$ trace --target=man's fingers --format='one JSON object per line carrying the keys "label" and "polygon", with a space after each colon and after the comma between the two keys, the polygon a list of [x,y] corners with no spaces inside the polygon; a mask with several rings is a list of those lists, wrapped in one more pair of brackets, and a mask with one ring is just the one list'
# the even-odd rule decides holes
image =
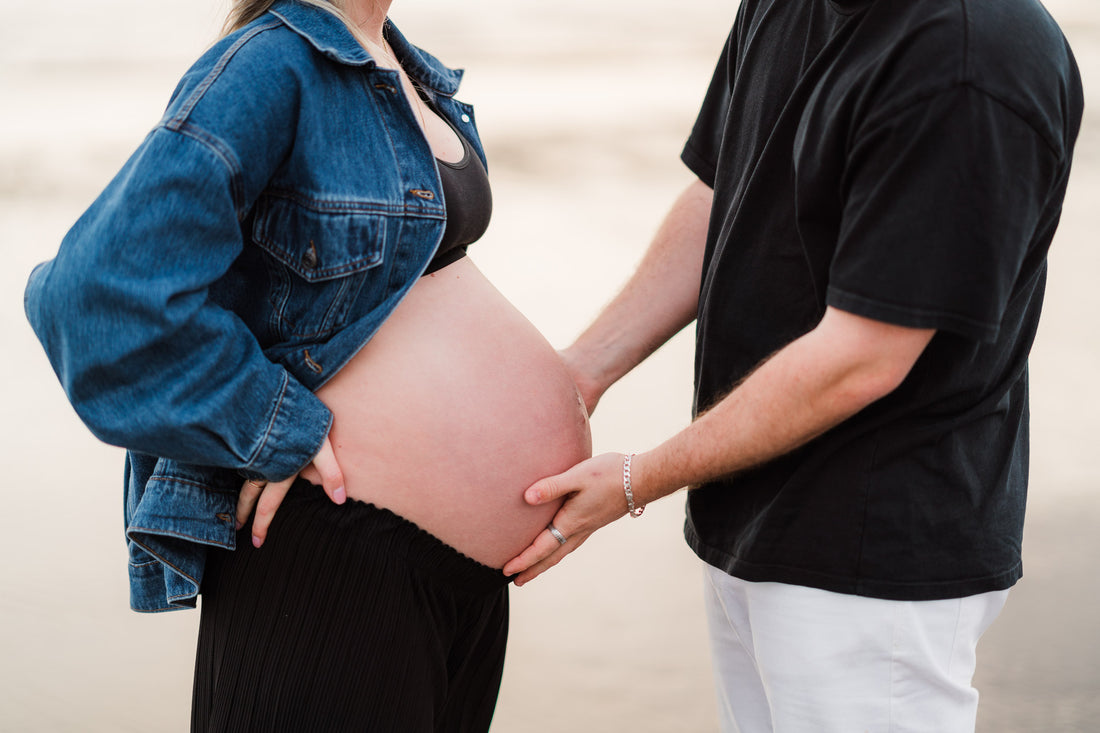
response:
{"label": "man's fingers", "polygon": [[524,494],[525,501],[531,505],[538,505],[548,503],[564,496],[570,492],[569,484],[565,479],[566,474],[559,475],[541,479],[527,489]]}
{"label": "man's fingers", "polygon": [[556,565],[560,560],[564,558],[567,552],[554,554],[528,569],[519,574],[513,581],[515,586],[521,587]]}
{"label": "man's fingers", "polygon": [[515,583],[520,586],[557,564],[567,555],[583,544],[592,532],[582,532],[576,535],[569,535],[559,529],[566,542],[562,543],[548,528],[537,535],[531,545],[518,556],[507,563],[502,570],[504,574],[510,576],[518,574]]}
{"label": "man's fingers", "polygon": [[614,453],[606,453],[580,462],[562,473],[539,480],[525,490],[524,499],[529,505],[538,505],[564,498],[571,494],[582,492],[591,486],[609,481],[617,486],[621,480],[622,454]]}
{"label": "man's fingers", "polygon": [[506,563],[503,569],[504,574],[510,576],[524,571],[536,564],[568,544],[568,536],[566,545],[562,545],[547,529],[540,532],[526,549],[519,555]]}
{"label": "man's fingers", "polygon": [[599,528],[615,520],[624,513],[621,485],[622,454],[608,453],[582,462],[562,474],[543,479],[533,484],[525,492],[524,497],[528,504],[539,504],[562,498],[566,500],[554,517],[552,525],[567,539],[562,544],[549,529],[540,532],[522,553],[506,563],[503,572],[509,576],[518,574],[515,585],[522,585],[556,564],[565,556],[580,546],[586,538]]}
{"label": "man's fingers", "polygon": [[514,582],[517,587],[522,586],[556,565],[568,555],[582,545],[589,535],[587,533],[569,539],[567,543],[549,555],[523,571],[515,578]]}
{"label": "man's fingers", "polygon": [[334,451],[328,438],[326,437],[320,449],[310,465],[312,469],[316,470],[321,485],[326,493],[335,504],[344,504],[346,500],[346,492],[342,472],[336,459]]}
{"label": "man's fingers", "polygon": [[256,504],[252,527],[252,541],[254,546],[258,548],[262,546],[267,537],[268,531],[275,514],[288,492],[296,477],[296,475],[284,481],[266,485]]}

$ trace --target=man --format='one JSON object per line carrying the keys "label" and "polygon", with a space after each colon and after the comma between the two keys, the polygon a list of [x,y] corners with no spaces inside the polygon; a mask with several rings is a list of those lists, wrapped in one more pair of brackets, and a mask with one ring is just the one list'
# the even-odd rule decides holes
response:
{"label": "man", "polygon": [[555,564],[604,524],[688,485],[686,539],[705,564],[710,630],[724,731],[973,731],[978,693],[971,687],[976,643],[1019,576],[1028,451],[1027,358],[1040,314],[1048,249],[1060,212],[1083,105],[1079,75],[1065,38],[1036,0],[744,0],[682,158],[699,179],[676,201],[632,280],[564,356],[588,404],[678,330],[697,317],[695,421],[655,449],[633,457],[605,454],[532,486],[525,496],[531,504],[568,496],[549,528],[504,569],[523,584]]}

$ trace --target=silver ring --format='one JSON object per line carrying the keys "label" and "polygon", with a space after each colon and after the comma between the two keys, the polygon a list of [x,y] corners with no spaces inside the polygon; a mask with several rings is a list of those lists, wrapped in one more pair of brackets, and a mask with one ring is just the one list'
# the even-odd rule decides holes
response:
{"label": "silver ring", "polygon": [[547,528],[559,545],[563,545],[567,542],[567,538],[555,527],[550,523]]}

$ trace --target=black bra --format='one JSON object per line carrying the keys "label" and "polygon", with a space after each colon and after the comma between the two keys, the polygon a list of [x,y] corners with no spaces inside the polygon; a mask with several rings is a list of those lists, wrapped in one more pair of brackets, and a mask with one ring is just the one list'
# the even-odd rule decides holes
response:
{"label": "black bra", "polygon": [[466,247],[480,238],[488,227],[492,211],[492,195],[487,173],[480,159],[464,136],[451,124],[463,147],[463,158],[455,164],[436,158],[440,176],[446,212],[446,223],[443,236],[435,255],[424,274],[430,274],[466,256]]}

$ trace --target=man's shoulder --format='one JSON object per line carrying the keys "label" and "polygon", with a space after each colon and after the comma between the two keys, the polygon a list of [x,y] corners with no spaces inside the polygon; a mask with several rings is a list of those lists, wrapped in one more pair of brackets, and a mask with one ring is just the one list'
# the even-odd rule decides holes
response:
{"label": "man's shoulder", "polygon": [[1057,23],[1037,0],[879,0],[868,10],[864,28],[856,32],[869,47],[881,46],[862,58],[881,95],[882,108],[898,108],[964,85],[998,102],[1006,111],[1023,119],[1056,148],[1081,111],[1080,77],[1071,50]]}
{"label": "man's shoulder", "polygon": [[966,0],[966,80],[993,93],[1027,87],[1029,91],[1072,83],[1079,83],[1078,73],[1071,49],[1059,25],[1044,7],[1036,0]]}
{"label": "man's shoulder", "polygon": [[960,64],[958,72],[962,81],[977,85],[1003,83],[1007,80],[1030,81],[1032,76],[1062,77],[1072,70],[1072,55],[1061,29],[1046,9],[1036,0],[887,0],[882,10],[895,15],[904,28],[895,30],[919,52],[946,57],[950,62]]}

